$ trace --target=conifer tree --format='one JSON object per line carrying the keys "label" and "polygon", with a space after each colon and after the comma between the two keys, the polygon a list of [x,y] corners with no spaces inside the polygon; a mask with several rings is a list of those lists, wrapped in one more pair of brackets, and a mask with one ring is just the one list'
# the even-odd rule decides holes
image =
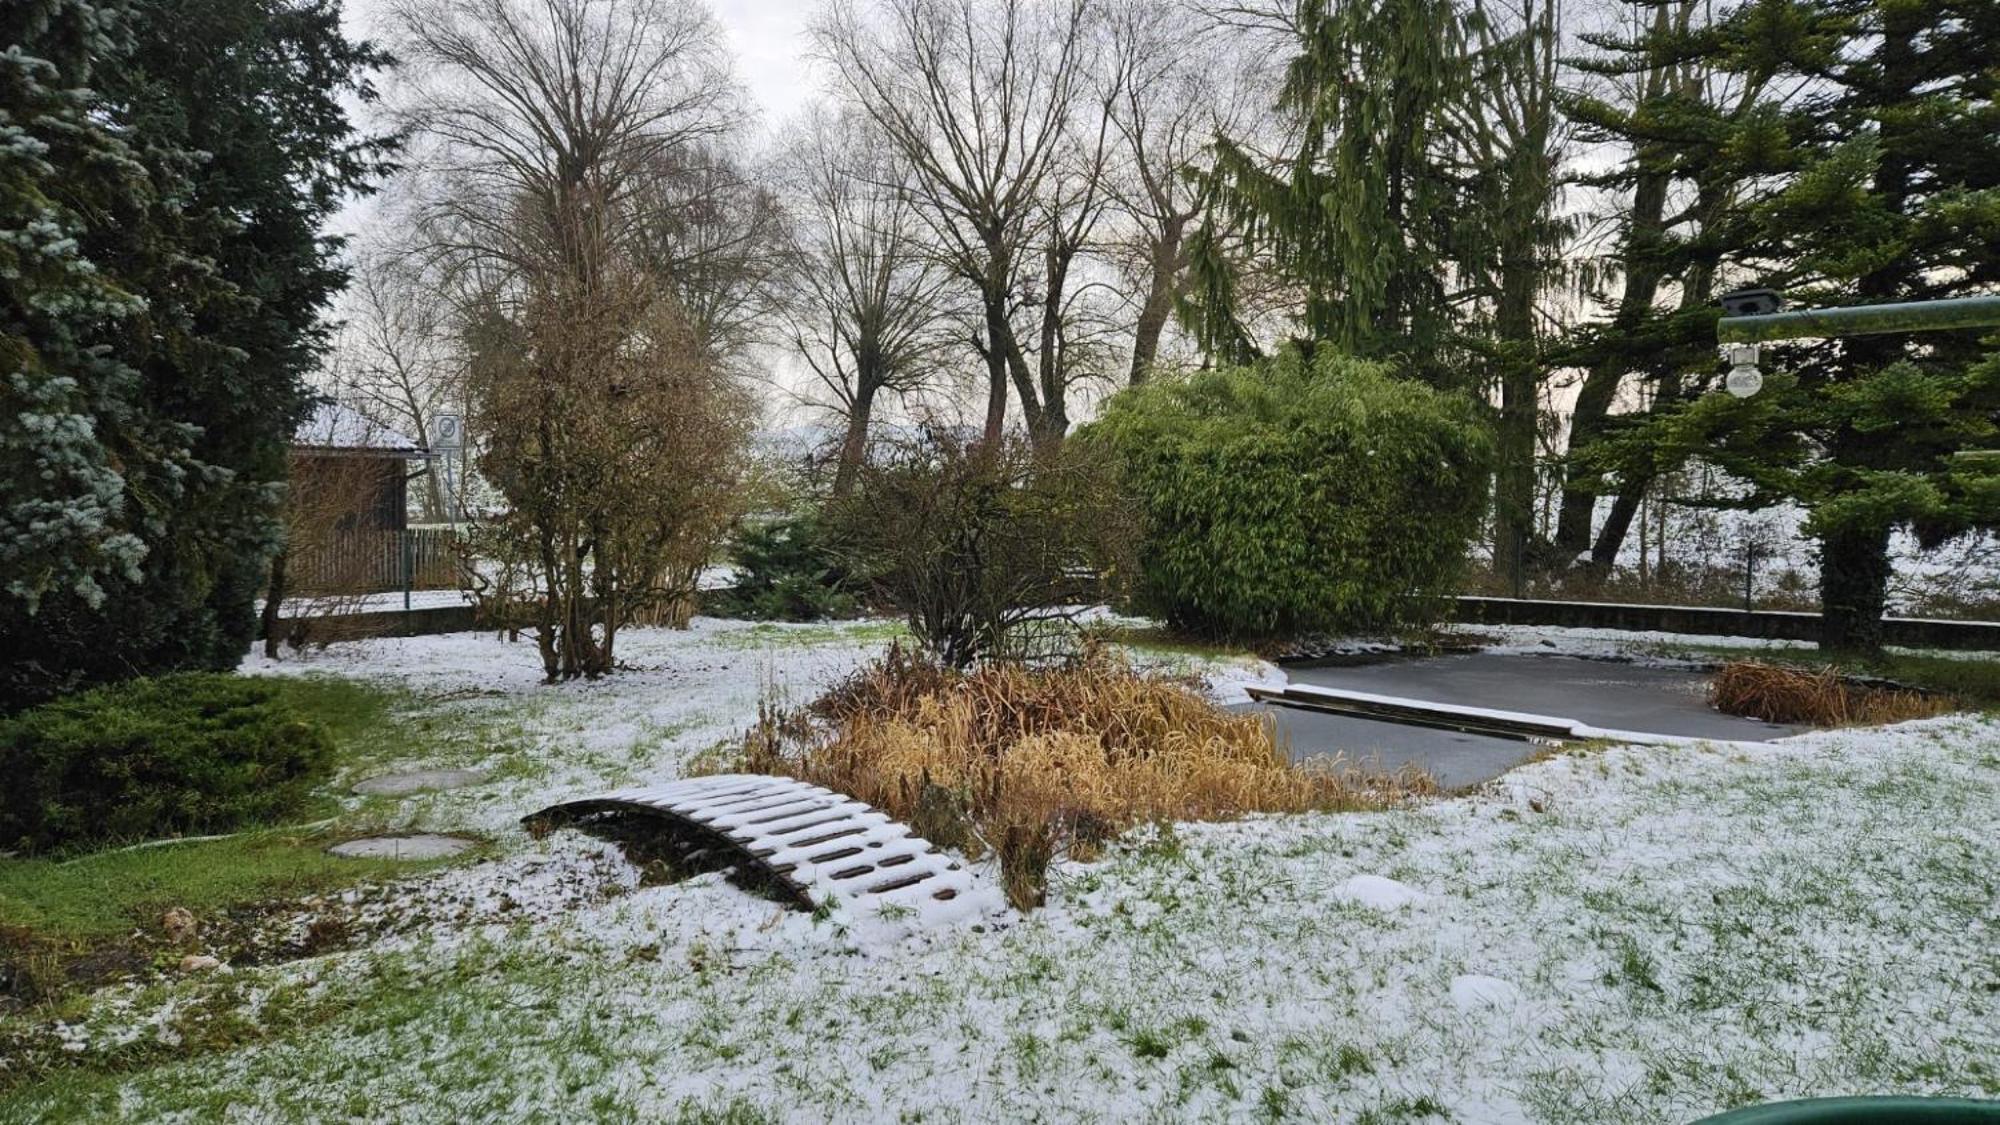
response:
{"label": "conifer tree", "polygon": [[[1786,289],[1795,307],[1929,300],[2000,291],[2000,80],[1991,61],[2000,55],[2000,8],[1972,0],[1761,0],[1755,7],[1795,11],[1803,33],[1787,38],[1784,67],[1806,92],[1784,115],[1790,147],[1799,154],[1799,171],[1754,213],[1758,228],[1743,254],[1745,268]],[[1878,649],[1890,570],[1888,549],[1893,532],[1908,528],[1926,545],[2000,521],[2000,484],[1955,453],[2000,445],[2000,363],[1990,352],[2000,341],[1965,331],[1871,336],[1767,349],[1765,393],[1743,403],[1712,395],[1686,407],[1655,432],[1667,453],[1703,453],[1757,485],[1762,495],[1795,500],[1810,513],[1805,530],[1820,542],[1824,647],[1863,652]]]}
{"label": "conifer tree", "polygon": [[[1614,145],[1626,154],[1617,165],[1577,175],[1579,185],[1614,195],[1615,248],[1594,270],[1607,281],[1592,292],[1609,317],[1574,326],[1557,361],[1585,372],[1572,416],[1565,486],[1548,556],[1559,568],[1588,550],[1590,569],[1602,574],[1615,562],[1641,499],[1656,476],[1675,468],[1646,445],[1618,441],[1621,432],[1646,421],[1644,412],[1611,413],[1621,393],[1642,387],[1641,402],[1667,409],[1706,388],[1688,372],[1712,369],[1718,271],[1740,259],[1754,231],[1750,206],[1796,164],[1772,82],[1807,27],[1792,5],[1756,5],[1707,21],[1708,7],[1697,0],[1648,0],[1632,34],[1598,33],[1584,36],[1591,50],[1576,66],[1605,92],[1571,91],[1563,110],[1590,143]],[[1616,496],[1592,538],[1598,497],[1609,490]]]}
{"label": "conifer tree", "polygon": [[1278,107],[1297,123],[1297,148],[1277,163],[1226,137],[1216,144],[1215,166],[1205,185],[1213,215],[1191,245],[1196,290],[1184,305],[1185,316],[1204,348],[1240,361],[1258,350],[1235,310],[1229,259],[1220,252],[1218,230],[1229,229],[1300,292],[1300,336],[1357,355],[1405,357],[1431,367],[1451,327],[1446,269],[1455,236],[1458,185],[1443,151],[1453,103],[1462,93],[1467,44],[1463,21],[1451,0],[1342,0],[1334,5],[1307,0],[1298,6],[1295,24],[1299,51],[1288,67]]}
{"label": "conifer tree", "polygon": [[344,278],[318,228],[342,199],[380,170],[383,142],[354,136],[341,97],[368,97],[365,75],[382,57],[342,37],[332,0],[151,0],[131,4],[36,0],[6,7],[3,112],[28,140],[0,151],[0,210],[23,268],[4,272],[9,415],[0,448],[9,482],[5,540],[10,584],[0,608],[0,648],[9,653],[0,700],[17,704],[85,683],[179,667],[231,667],[248,648],[257,588],[276,539],[286,443],[309,398],[303,381],[321,346],[320,312]]}

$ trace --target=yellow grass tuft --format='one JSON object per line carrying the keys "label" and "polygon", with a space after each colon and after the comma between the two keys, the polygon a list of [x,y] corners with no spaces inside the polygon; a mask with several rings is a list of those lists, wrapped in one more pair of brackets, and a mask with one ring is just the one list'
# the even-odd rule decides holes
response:
{"label": "yellow grass tuft", "polygon": [[1738,661],[1725,665],[1714,677],[1709,690],[1712,704],[1723,712],[1779,723],[1792,723],[1823,727],[1882,724],[1932,716],[1952,711],[1956,703],[1951,698],[1921,691],[1856,683],[1831,666],[1816,670],[1768,664],[1756,661]]}
{"label": "yellow grass tuft", "polygon": [[[936,667],[894,648],[886,660],[854,676],[800,713],[768,714],[746,741],[744,766],[754,771],[785,774],[851,794],[911,823],[921,835],[973,855],[1009,851],[1063,853],[1088,860],[1104,842],[1134,825],[1155,821],[1228,819],[1251,813],[1380,807],[1411,794],[1436,791],[1426,774],[1369,775],[1338,762],[1301,766],[1289,762],[1264,718],[1217,709],[1183,681],[1140,674],[1099,654],[1071,667],[1044,671],[997,665],[962,673]],[[1010,894],[1021,907],[1039,899],[1038,887],[1015,894],[1010,877]]]}

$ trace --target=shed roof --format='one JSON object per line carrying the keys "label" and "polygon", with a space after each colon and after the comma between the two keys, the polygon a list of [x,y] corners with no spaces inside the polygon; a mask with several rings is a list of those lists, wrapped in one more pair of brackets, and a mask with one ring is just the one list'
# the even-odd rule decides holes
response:
{"label": "shed roof", "polygon": [[428,452],[421,444],[398,431],[375,422],[352,408],[333,402],[322,402],[295,432],[292,443],[296,448],[374,452],[411,457],[423,456]]}

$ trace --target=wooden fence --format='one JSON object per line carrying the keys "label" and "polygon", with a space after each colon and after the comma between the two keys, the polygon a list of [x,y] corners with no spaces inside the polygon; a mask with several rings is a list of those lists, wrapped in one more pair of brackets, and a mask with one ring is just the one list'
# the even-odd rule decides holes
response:
{"label": "wooden fence", "polygon": [[322,542],[305,547],[288,557],[286,580],[288,594],[300,596],[379,593],[404,590],[454,589],[459,585],[460,543],[454,532],[433,527],[402,530],[354,530],[335,533]]}

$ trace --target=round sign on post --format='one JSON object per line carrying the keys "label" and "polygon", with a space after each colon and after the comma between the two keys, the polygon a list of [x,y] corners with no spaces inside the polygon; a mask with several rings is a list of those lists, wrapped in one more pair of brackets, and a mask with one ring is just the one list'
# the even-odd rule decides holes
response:
{"label": "round sign on post", "polygon": [[463,420],[460,414],[438,414],[433,419],[431,439],[432,448],[440,451],[461,449],[463,445]]}

